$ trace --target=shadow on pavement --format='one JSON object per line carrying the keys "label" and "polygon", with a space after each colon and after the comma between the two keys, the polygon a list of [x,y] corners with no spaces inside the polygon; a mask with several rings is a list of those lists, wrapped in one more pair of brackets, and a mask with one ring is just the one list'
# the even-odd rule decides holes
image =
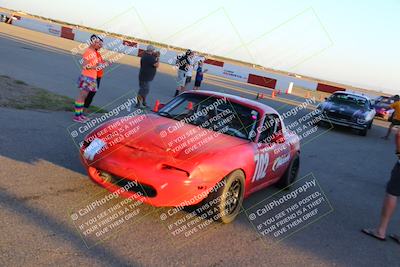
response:
{"label": "shadow on pavement", "polygon": [[102,246],[103,245],[98,245],[90,249],[87,249],[77,231],[62,223],[57,220],[50,215],[26,203],[17,196],[12,194],[1,188],[0,189],[0,205],[21,217],[22,217],[36,226],[50,233],[56,233],[59,239],[65,241],[69,241],[75,247],[77,251],[81,252],[88,257],[98,259],[107,265],[120,266],[131,266],[135,265],[131,259],[127,260]]}

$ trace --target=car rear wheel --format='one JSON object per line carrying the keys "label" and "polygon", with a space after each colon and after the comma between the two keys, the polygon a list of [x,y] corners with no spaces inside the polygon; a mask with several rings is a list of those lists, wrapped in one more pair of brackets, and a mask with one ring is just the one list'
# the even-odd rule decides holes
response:
{"label": "car rear wheel", "polygon": [[224,223],[229,223],[233,221],[239,213],[242,206],[244,195],[244,190],[245,178],[243,172],[238,169],[230,174],[226,177],[219,183],[224,183],[224,185],[215,190],[211,191],[207,198],[205,200],[204,205],[209,205],[209,210],[212,210],[212,218],[217,221]]}
{"label": "car rear wheel", "polygon": [[290,186],[297,178],[300,166],[300,158],[298,154],[298,152],[294,157],[290,163],[289,167],[287,169],[284,174],[277,183],[277,186],[280,188],[290,189]]}

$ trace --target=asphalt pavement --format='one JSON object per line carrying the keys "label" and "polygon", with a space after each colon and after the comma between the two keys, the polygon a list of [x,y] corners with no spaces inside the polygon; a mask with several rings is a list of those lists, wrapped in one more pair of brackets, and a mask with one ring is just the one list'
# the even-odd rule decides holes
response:
{"label": "asphalt pavement", "polygon": [[[71,113],[19,110],[0,108],[0,205],[0,266],[74,266],[78,265],[111,266],[265,266],[399,266],[399,245],[391,241],[379,242],[360,233],[360,228],[373,226],[377,223],[386,183],[395,160],[393,139],[386,141],[380,139],[387,129],[375,124],[365,138],[343,128],[320,127],[313,133],[302,140],[301,167],[299,178],[312,174],[332,207],[332,211],[283,240],[270,244],[268,238],[260,236],[248,219],[245,211],[279,191],[274,187],[259,191],[244,201],[243,211],[233,223],[226,225],[215,223],[208,226],[206,232],[188,238],[181,236],[173,237],[159,217],[169,209],[141,205],[141,220],[135,220],[114,233],[111,238],[88,248],[70,216],[70,210],[106,193],[88,179],[79,161],[77,149],[67,129],[72,125]],[[0,74],[9,76],[57,93],[73,97],[76,93],[75,82],[79,72],[71,55],[63,51],[16,40],[12,37],[0,36]],[[109,104],[127,94],[134,94],[137,81],[138,68],[137,61],[119,65],[105,77],[94,104],[101,106]],[[175,89],[175,81],[171,72],[161,70],[154,80],[150,97],[152,104],[157,99],[164,101],[171,99]],[[294,106],[267,99],[262,101],[283,112],[289,111]],[[203,89],[239,94],[240,92],[206,82]],[[399,232],[398,223],[400,216],[396,214],[388,232]],[[289,124],[307,114],[307,110],[301,110],[285,122]],[[176,216],[185,216],[186,211],[181,211]]]}

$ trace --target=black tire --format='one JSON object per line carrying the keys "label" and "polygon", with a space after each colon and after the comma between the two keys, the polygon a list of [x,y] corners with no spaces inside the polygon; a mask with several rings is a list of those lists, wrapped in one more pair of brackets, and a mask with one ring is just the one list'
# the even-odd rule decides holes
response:
{"label": "black tire", "polygon": [[287,169],[276,185],[279,188],[288,190],[290,189],[290,185],[296,180],[299,172],[300,164],[300,158],[298,152],[291,161]]}
{"label": "black tire", "polygon": [[362,136],[366,136],[368,131],[368,128],[364,128],[366,129],[360,130],[358,132],[361,137]]}
{"label": "black tire", "polygon": [[223,182],[226,184],[217,189],[210,192],[210,193],[203,203],[207,206],[207,203],[217,203],[210,206],[209,210],[213,210],[212,218],[217,221],[227,224],[233,221],[239,213],[242,206],[244,195],[245,176],[243,172],[239,170],[236,170],[223,179],[220,183]]}

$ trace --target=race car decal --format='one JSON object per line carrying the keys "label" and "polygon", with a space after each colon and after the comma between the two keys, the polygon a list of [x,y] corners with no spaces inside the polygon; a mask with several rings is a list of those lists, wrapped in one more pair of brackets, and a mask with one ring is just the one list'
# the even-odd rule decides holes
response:
{"label": "race car decal", "polygon": [[281,156],[276,159],[275,160],[272,167],[272,171],[275,171],[282,166],[287,163],[290,159],[290,154],[285,155]]}
{"label": "race car decal", "polygon": [[254,161],[255,159],[256,166],[252,180],[252,182],[254,182],[266,177],[266,173],[269,162],[269,154],[267,153],[259,153],[254,156]]}

